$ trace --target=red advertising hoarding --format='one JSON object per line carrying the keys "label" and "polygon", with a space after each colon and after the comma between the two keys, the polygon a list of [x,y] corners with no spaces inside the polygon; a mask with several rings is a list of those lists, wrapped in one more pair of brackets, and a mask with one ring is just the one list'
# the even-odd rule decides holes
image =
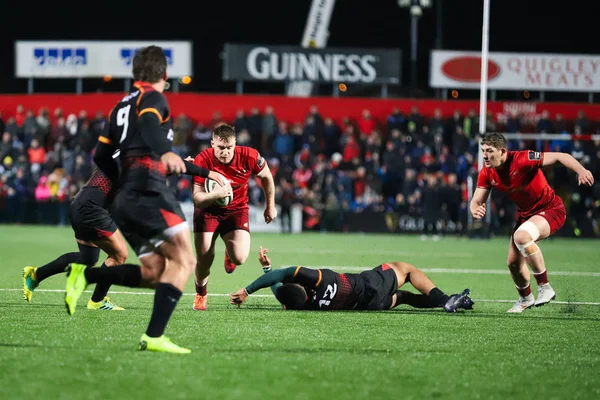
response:
{"label": "red advertising hoarding", "polygon": [[[234,120],[237,110],[243,110],[248,114],[254,106],[263,112],[266,106],[272,106],[278,119],[290,122],[301,122],[308,112],[311,106],[317,106],[321,115],[331,117],[337,121],[345,117],[359,118],[364,109],[368,109],[374,117],[382,121],[397,107],[404,113],[410,113],[411,107],[416,106],[423,116],[432,116],[435,109],[440,107],[445,117],[450,117],[455,110],[459,110],[465,115],[471,108],[479,113],[479,101],[464,101],[454,100],[448,101],[404,99],[333,98],[329,97],[295,98],[283,96],[214,94],[166,93],[174,117],[184,114],[196,121],[207,122],[211,120],[215,112],[219,112],[224,120]],[[110,94],[47,94],[25,95],[0,95],[0,109],[5,119],[14,114],[18,104],[23,105],[27,109],[32,109],[36,112],[44,106],[52,113],[57,108],[62,108],[66,115],[86,110],[91,117],[99,110],[107,114],[122,95],[117,93]],[[583,111],[589,120],[595,121],[600,120],[600,104],[574,103],[547,103],[490,101],[487,110],[492,112],[495,120],[503,121],[512,111],[516,111],[526,119],[531,121],[541,114],[543,110],[548,110],[551,118],[560,113],[564,119],[576,119],[578,111]]]}

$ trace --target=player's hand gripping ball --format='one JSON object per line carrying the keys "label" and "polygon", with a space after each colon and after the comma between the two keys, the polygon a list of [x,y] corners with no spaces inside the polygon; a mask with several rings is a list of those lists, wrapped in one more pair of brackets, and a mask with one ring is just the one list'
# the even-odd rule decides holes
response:
{"label": "player's hand gripping ball", "polygon": [[218,198],[215,203],[221,206],[226,206],[230,204],[233,200],[233,192],[230,181],[224,177],[224,176],[213,171],[211,173],[217,174],[225,184],[225,186],[221,186],[218,182],[210,178],[206,178],[205,183],[205,192],[210,193],[215,191],[222,192],[223,196]]}

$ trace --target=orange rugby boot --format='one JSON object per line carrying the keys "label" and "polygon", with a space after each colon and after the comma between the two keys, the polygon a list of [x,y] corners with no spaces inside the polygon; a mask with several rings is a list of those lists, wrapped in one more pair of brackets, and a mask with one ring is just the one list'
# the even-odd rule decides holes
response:
{"label": "orange rugby boot", "polygon": [[225,252],[224,265],[225,271],[229,274],[233,273],[235,270],[237,266],[229,257],[227,253],[228,252]]}
{"label": "orange rugby boot", "polygon": [[203,295],[197,294],[196,293],[193,305],[193,309],[197,311],[206,311],[207,309],[207,295],[201,296]]}

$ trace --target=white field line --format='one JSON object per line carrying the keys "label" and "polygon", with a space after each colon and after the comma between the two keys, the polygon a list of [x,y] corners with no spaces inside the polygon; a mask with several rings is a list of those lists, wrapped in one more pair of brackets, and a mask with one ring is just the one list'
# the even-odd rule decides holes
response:
{"label": "white field line", "polygon": [[[108,293],[118,295],[153,295],[155,291],[111,291]],[[577,302],[557,301],[553,301],[552,304],[577,305],[583,305],[600,306],[600,302]],[[515,300],[487,299],[482,299],[472,298],[476,302],[508,303],[514,303]],[[56,289],[36,289],[35,292],[64,293],[64,290]],[[0,288],[0,292],[20,292],[24,289],[4,288]],[[209,297],[228,297],[230,294],[222,293],[209,293]],[[251,297],[273,297],[273,294],[252,294]],[[195,295],[195,293],[183,293],[183,296],[190,296]],[[94,293],[90,290],[86,290],[85,293]]]}
{"label": "white field line", "polygon": [[[342,250],[338,249],[325,249],[303,248],[278,248],[277,253],[307,254],[328,255],[379,255],[402,256],[415,256],[428,255],[427,251],[390,250],[347,249]],[[451,258],[474,258],[475,254],[468,252],[436,252],[436,255]]]}
{"label": "white field line", "polygon": [[[510,274],[509,273],[508,269],[469,269],[447,268],[419,268],[419,270],[428,273],[473,274],[481,274],[504,275]],[[589,272],[567,271],[558,271],[548,270],[548,276],[569,276],[592,277],[600,277],[600,272]],[[323,269],[329,269],[343,271],[363,271],[375,268],[372,266],[315,266],[301,265],[308,268]],[[288,265],[281,265],[280,268],[288,267]]]}

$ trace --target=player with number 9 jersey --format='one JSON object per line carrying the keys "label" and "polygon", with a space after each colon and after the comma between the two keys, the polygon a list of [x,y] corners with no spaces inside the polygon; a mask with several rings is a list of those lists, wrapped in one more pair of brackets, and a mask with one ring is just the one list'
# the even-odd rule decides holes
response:
{"label": "player with number 9 jersey", "polygon": [[[145,82],[135,82],[132,91],[121,99],[112,111],[108,122],[109,126],[99,138],[100,142],[119,147],[121,163],[121,174],[119,179],[120,191],[116,198],[113,212],[115,220],[122,230],[125,236],[130,238],[130,242],[137,255],[142,256],[153,251],[152,242],[160,242],[159,237],[177,232],[187,227],[182,210],[171,191],[167,188],[166,181],[167,171],[159,153],[153,150],[152,140],[156,140],[159,147],[172,140],[173,134],[169,107],[164,94],[154,89],[152,85]],[[154,131],[155,137],[141,133],[144,129],[142,117],[149,113],[158,120],[160,127]],[[137,198],[138,193],[153,194]]]}
{"label": "player with number 9 jersey", "polygon": [[[184,173],[210,176],[210,172],[183,160],[170,149],[173,138],[169,108],[163,92],[167,83],[167,58],[161,47],[149,46],[138,50],[131,65],[135,82],[130,93],[122,98],[114,108],[99,140],[94,159],[99,168],[108,176],[119,184],[119,190],[114,200],[112,211],[115,222],[137,255],[144,268],[138,265],[124,264],[109,268],[88,268],[75,264],[69,272],[65,300],[70,313],[74,312],[77,300],[88,283],[117,284],[124,286],[155,288],[154,306],[148,327],[139,344],[138,349],[185,354],[191,350],[177,346],[164,336],[165,329],[193,269],[196,263],[191,243],[188,224],[172,190],[167,185],[166,174],[171,173]],[[113,152],[120,152],[121,170],[113,158]]]}

